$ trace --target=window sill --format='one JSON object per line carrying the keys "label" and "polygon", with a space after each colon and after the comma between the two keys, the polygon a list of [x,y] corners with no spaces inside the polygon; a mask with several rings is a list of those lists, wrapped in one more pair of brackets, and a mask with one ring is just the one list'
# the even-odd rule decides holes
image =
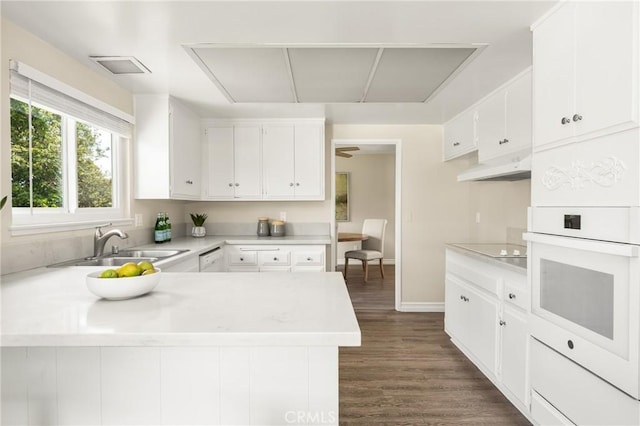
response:
{"label": "window sill", "polygon": [[106,223],[110,223],[114,225],[134,225],[134,218],[125,218],[123,219],[103,220],[94,220],[79,222],[56,223],[42,224],[16,225],[9,227],[10,234],[13,236],[18,236],[49,233],[70,231],[95,228]]}

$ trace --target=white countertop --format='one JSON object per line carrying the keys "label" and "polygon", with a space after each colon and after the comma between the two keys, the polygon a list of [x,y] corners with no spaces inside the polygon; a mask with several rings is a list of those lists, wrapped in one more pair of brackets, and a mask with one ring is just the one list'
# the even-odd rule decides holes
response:
{"label": "white countertop", "polygon": [[[523,274],[527,273],[527,257],[493,257],[468,248],[461,244],[450,243],[445,246],[448,248],[469,256],[471,256],[477,259],[512,271],[518,273]],[[523,254],[526,250],[526,246],[523,246]]]}
{"label": "white countertop", "polygon": [[5,276],[1,285],[2,323],[1,346],[240,346],[249,345],[360,346],[360,331],[342,275],[338,273],[162,273],[161,281],[154,291],[138,298],[121,301],[101,300],[88,291],[85,282],[86,273],[104,268],[89,267],[41,268]]}

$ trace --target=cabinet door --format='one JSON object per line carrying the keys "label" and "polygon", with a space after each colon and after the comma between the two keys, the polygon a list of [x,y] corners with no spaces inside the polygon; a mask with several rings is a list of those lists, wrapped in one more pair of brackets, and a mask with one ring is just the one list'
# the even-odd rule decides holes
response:
{"label": "cabinet door", "polygon": [[170,132],[171,184],[171,198],[185,199],[199,199],[201,190],[201,152],[200,123],[199,118],[185,107],[178,103],[172,102],[170,108]]}
{"label": "cabinet door", "polygon": [[531,73],[528,72],[507,87],[505,111],[506,115],[505,133],[507,142],[501,145],[502,155],[506,155],[524,151],[530,152],[532,140],[532,80]]}
{"label": "cabinet door", "polygon": [[466,325],[469,321],[468,314],[468,310],[464,298],[464,289],[458,283],[447,277],[445,286],[445,330],[453,339],[457,340],[468,347],[468,335]]}
{"label": "cabinet door", "polygon": [[502,382],[507,389],[524,404],[527,391],[526,383],[527,351],[528,340],[526,316],[509,306],[505,306],[502,317],[503,324],[502,329],[501,366]]}
{"label": "cabinet door", "polygon": [[226,127],[215,127],[207,129],[207,147],[208,183],[207,196],[214,198],[233,198],[234,194],[234,131],[232,126]]}
{"label": "cabinet door", "polygon": [[492,374],[496,374],[497,337],[499,319],[498,312],[498,302],[496,298],[488,296],[470,286],[464,289],[467,298],[466,303],[468,311],[468,322],[465,324],[469,338],[469,348],[473,354],[484,367]]}
{"label": "cabinet door", "polygon": [[483,163],[501,156],[505,139],[505,125],[506,115],[505,111],[506,95],[506,90],[501,90],[481,103],[478,108],[478,114],[477,133],[479,149],[478,154],[478,162]]}
{"label": "cabinet door", "polygon": [[633,62],[638,60],[638,34],[634,32],[634,22],[637,27],[637,2],[577,2],[576,9],[576,106],[570,113],[580,115],[582,119],[572,123],[575,128],[574,134],[581,135],[622,124],[637,123],[637,116],[634,111],[638,104],[637,67]]}
{"label": "cabinet door", "polygon": [[320,200],[324,199],[324,143],[322,126],[316,125],[296,125],[294,132],[294,151],[295,199]]}
{"label": "cabinet door", "polygon": [[462,113],[462,114],[449,122],[444,126],[443,151],[443,157],[445,161],[452,159],[476,150],[477,148],[477,140],[475,130],[477,115],[475,109]]}
{"label": "cabinet door", "polygon": [[572,135],[572,126],[568,123],[563,124],[563,118],[570,118],[574,109],[573,104],[575,86],[574,71],[574,15],[575,3],[568,2],[535,29],[533,35],[533,84],[535,88],[533,95],[534,113],[533,119],[534,125],[533,146],[537,148],[553,142],[568,138]]}
{"label": "cabinet door", "polygon": [[239,126],[234,126],[234,190],[234,198],[260,199],[262,196],[261,179],[260,130],[258,126]]}
{"label": "cabinet door", "polygon": [[274,126],[270,125],[263,127],[263,175],[264,195],[266,199],[293,199],[295,194],[294,189],[294,126]]}

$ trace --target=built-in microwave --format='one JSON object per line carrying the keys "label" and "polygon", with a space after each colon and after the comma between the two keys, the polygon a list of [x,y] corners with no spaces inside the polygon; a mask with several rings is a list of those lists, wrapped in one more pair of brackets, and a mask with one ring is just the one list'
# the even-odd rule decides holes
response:
{"label": "built-in microwave", "polygon": [[640,399],[639,366],[640,328],[640,246],[636,245],[537,233],[527,233],[528,248],[532,290],[532,307],[530,317],[531,335],[636,399]]}

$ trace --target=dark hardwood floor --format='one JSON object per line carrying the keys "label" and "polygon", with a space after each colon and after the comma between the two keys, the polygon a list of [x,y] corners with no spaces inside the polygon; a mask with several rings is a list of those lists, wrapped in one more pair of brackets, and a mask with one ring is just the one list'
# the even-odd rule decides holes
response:
{"label": "dark hardwood floor", "polygon": [[402,313],[394,310],[394,266],[385,266],[386,279],[382,280],[377,268],[370,268],[368,284],[363,282],[363,273],[360,266],[350,266],[347,285],[362,332],[362,347],[340,348],[339,372],[340,376],[340,425],[419,425],[428,424],[449,425],[468,424],[481,425],[529,425],[528,421],[450,341],[444,330],[443,313]]}

